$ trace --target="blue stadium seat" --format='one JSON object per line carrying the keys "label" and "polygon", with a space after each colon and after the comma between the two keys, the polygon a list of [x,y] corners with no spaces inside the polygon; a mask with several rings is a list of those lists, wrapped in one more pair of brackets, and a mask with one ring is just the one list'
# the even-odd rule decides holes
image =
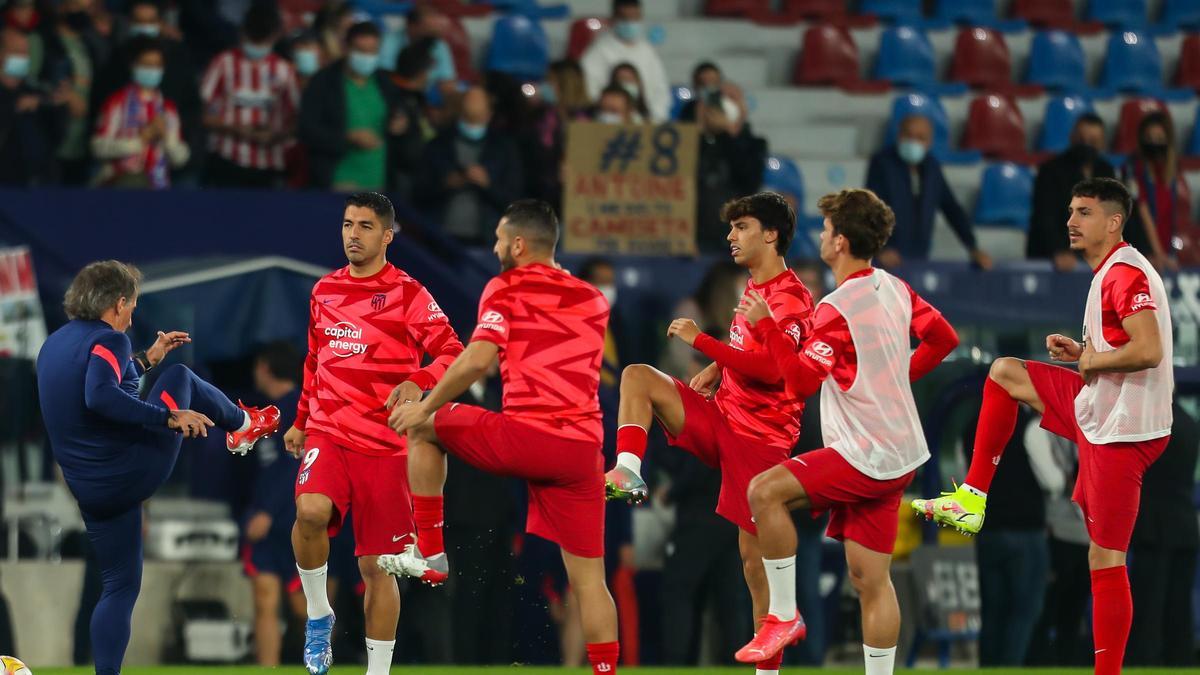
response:
{"label": "blue stadium seat", "polygon": [[1197,115],[1185,154],[1192,157],[1200,156],[1200,108],[1197,108]]}
{"label": "blue stadium seat", "polygon": [[938,0],[935,18],[941,20],[983,26],[991,26],[998,18],[997,4],[996,0]]}
{"label": "blue stadium seat", "polygon": [[488,69],[503,72],[525,81],[543,81],[548,67],[549,61],[549,50],[547,37],[539,22],[522,15],[513,14],[499,18],[495,23],[486,61]]}
{"label": "blue stadium seat", "polygon": [[1056,98],[1050,98],[1047,102],[1043,118],[1043,124],[1038,138],[1037,145],[1038,150],[1057,153],[1065,149],[1069,144],[1069,136],[1079,116],[1083,114],[1094,110],[1091,102],[1086,98],[1076,95],[1069,95]]}
{"label": "blue stadium seat", "polygon": [[789,258],[819,258],[819,250],[808,235],[810,230],[822,228],[823,218],[804,215],[805,195],[802,175],[797,164],[790,158],[778,156],[769,156],[765,164],[762,185],[762,189],[776,192],[794,199],[797,218],[797,231],[787,254]]}
{"label": "blue stadium seat", "polygon": [[672,106],[669,115],[671,120],[678,120],[682,110],[687,103],[693,101],[694,95],[691,89],[685,86],[677,86],[671,88],[672,98]]}
{"label": "blue stadium seat", "polygon": [[982,156],[980,152],[975,150],[958,151],[950,149],[948,118],[940,102],[936,97],[914,92],[897,97],[894,101],[886,133],[885,145],[890,145],[894,143],[898,134],[900,122],[905,118],[914,114],[920,114],[931,120],[934,131],[932,152],[939,160],[950,163],[973,163],[979,161]]}
{"label": "blue stadium seat", "polygon": [[1088,0],[1087,18],[1116,28],[1125,27],[1144,27],[1147,23],[1147,6],[1145,0]]}
{"label": "blue stadium seat", "polygon": [[974,215],[975,222],[983,224],[1011,226],[1027,232],[1030,217],[1033,183],[1033,175],[1031,170],[1018,164],[1003,162],[989,165],[984,171]]}
{"label": "blue stadium seat", "polygon": [[1102,87],[1118,91],[1130,91],[1150,93],[1160,92],[1163,88],[1161,59],[1154,39],[1144,32],[1129,30],[1112,32],[1108,41],[1107,51],[1100,83]]}
{"label": "blue stadium seat", "polygon": [[885,30],[882,34],[874,68],[874,79],[886,80],[899,85],[919,86],[936,82],[936,62],[933,48],[928,38],[921,29],[910,26],[896,26]]}
{"label": "blue stadium seat", "polygon": [[1078,36],[1072,33],[1057,30],[1040,32],[1034,37],[1029,58],[1029,66],[1026,82],[1039,85],[1051,89],[1058,89],[1070,91],[1081,91],[1087,89],[1085,56]]}
{"label": "blue stadium seat", "polygon": [[859,14],[871,14],[886,19],[897,21],[913,21],[921,19],[921,2],[914,0],[861,0],[858,10]]}
{"label": "blue stadium seat", "polygon": [[1165,0],[1159,23],[1174,28],[1193,28],[1200,27],[1200,0]]}

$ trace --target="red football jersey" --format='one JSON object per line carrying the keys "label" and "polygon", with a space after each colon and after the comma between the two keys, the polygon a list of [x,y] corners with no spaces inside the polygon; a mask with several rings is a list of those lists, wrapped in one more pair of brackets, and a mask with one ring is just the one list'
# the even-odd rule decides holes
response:
{"label": "red football jersey", "polygon": [[[1157,306],[1151,296],[1147,279],[1145,273],[1136,267],[1123,263],[1116,263],[1109,270],[1103,280],[1101,298],[1102,326],[1105,340],[1114,347],[1120,347],[1128,343],[1130,339],[1123,326],[1122,322],[1130,316],[1145,309],[1158,310]],[[1122,241],[1109,253],[1109,257],[1120,248],[1129,245]],[[1108,257],[1097,268],[1103,267]]]}
{"label": "red football jersey", "polygon": [[533,264],[508,270],[490,281],[481,298],[477,325],[471,340],[487,340],[498,345],[503,389],[503,411],[535,427],[552,432],[562,439],[590,441],[600,444],[603,440],[602,421],[598,392],[609,306],[603,295],[593,286],[557,269],[541,264]]}
{"label": "red football jersey", "polygon": [[[410,379],[426,391],[434,386],[463,348],[444,313],[422,284],[389,263],[377,274],[364,278],[351,277],[348,266],[319,279],[312,292],[308,353],[305,365],[303,389],[294,424],[308,433],[327,435],[347,449],[373,455],[390,455],[405,452],[405,441],[387,426],[386,400],[395,386]],[[421,367],[424,356],[432,357],[428,366]]]}
{"label": "red football jersey", "polygon": [[[715,400],[734,431],[772,446],[792,448],[798,438],[804,401],[789,395],[783,380],[771,385],[751,380],[729,368],[724,368],[720,385]],[[746,291],[754,290],[766,300],[778,325],[798,347],[805,331],[805,322],[813,312],[812,295],[792,270],[788,270],[760,285],[750,281]],[[746,351],[766,351],[767,347],[756,340],[743,316],[736,314],[730,329],[730,346]]]}

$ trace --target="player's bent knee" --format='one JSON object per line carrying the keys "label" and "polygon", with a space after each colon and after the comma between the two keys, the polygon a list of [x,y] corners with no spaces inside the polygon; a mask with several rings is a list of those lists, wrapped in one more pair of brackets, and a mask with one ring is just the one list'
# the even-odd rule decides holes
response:
{"label": "player's bent knee", "polygon": [[332,503],[325,495],[309,494],[303,494],[297,500],[297,508],[296,523],[301,529],[320,530],[327,528],[332,517],[333,512]]}
{"label": "player's bent knee", "polygon": [[803,492],[797,482],[791,479],[790,473],[786,469],[779,467],[775,467],[755,476],[751,481],[747,492],[747,496],[752,512],[758,513],[765,509],[787,503],[799,497],[803,497]]}
{"label": "player's bent knee", "polygon": [[1002,357],[994,361],[989,370],[989,378],[996,382],[1007,389],[1019,383],[1025,374],[1024,364],[1022,360],[1012,357]]}

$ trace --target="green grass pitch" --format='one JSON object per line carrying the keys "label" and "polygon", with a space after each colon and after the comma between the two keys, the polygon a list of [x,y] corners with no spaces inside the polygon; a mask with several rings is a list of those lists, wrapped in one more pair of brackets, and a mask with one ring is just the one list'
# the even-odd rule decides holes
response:
{"label": "green grass pitch", "polygon": [[[249,665],[182,665],[177,667],[162,667],[122,668],[121,675],[255,675],[273,673],[303,675],[305,670],[299,665],[286,665],[280,668],[260,668]],[[592,668],[507,667],[500,665],[490,668],[425,667],[421,665],[395,665],[390,670],[396,675],[501,675],[506,672],[549,675],[553,674],[590,675]],[[934,669],[915,670],[897,669],[896,674],[955,675],[982,674],[989,675],[1091,675],[1092,668],[1006,668],[985,670],[969,669],[938,670]],[[750,671],[745,668],[622,668],[617,672],[641,675],[744,675]],[[863,668],[784,668],[786,675],[862,675]],[[96,672],[88,668],[34,668],[34,675],[90,675]],[[1188,671],[1150,668],[1127,668],[1122,671],[1127,675],[1178,675]],[[344,665],[330,670],[331,675],[360,675],[366,669],[365,665]]]}

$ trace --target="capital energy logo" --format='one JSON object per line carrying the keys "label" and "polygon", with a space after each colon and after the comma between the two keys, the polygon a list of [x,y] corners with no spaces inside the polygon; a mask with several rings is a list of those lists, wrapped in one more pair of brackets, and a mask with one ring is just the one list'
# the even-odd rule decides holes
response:
{"label": "capital energy logo", "polygon": [[346,357],[363,354],[369,346],[362,341],[362,330],[350,322],[340,322],[325,328],[324,334],[331,338],[327,344],[337,357]]}

